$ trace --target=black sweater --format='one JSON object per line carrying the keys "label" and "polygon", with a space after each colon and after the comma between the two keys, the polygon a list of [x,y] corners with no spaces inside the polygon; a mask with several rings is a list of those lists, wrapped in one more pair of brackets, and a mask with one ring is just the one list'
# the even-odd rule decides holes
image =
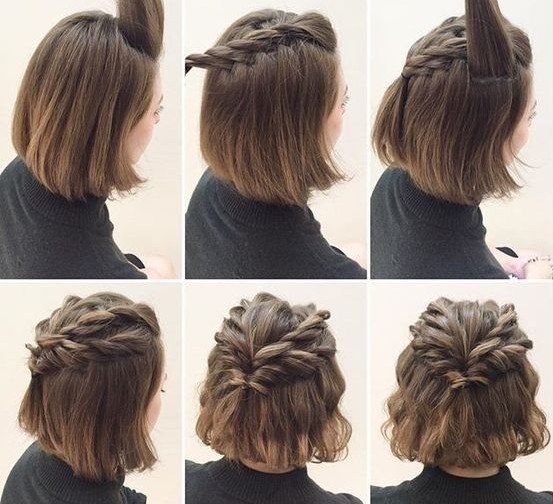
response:
{"label": "black sweater", "polygon": [[41,450],[38,443],[34,443],[25,452],[13,468],[7,480],[1,497],[0,504],[142,504],[146,504],[146,496],[138,493],[123,486],[124,476],[120,477],[118,481],[101,483],[88,482],[75,476],[71,468],[61,460]]}
{"label": "black sweater", "polygon": [[507,275],[490,251],[485,242],[486,229],[483,224],[481,211],[478,206],[459,205],[439,200],[421,191],[415,186],[406,171],[396,168],[388,168],[382,175],[374,189],[371,199],[371,277],[378,279],[507,279]]}
{"label": "black sweater", "polygon": [[425,467],[422,473],[415,479],[404,482],[398,486],[381,488],[377,487],[371,487],[371,504],[553,504],[553,492],[544,492],[538,493],[530,491],[513,479],[508,468],[504,467],[494,476],[483,478],[464,478],[453,476],[442,471],[438,468]]}
{"label": "black sweater", "polygon": [[72,202],[51,193],[37,181],[20,158],[16,158],[0,175],[0,278],[8,279],[146,279],[145,275],[130,264],[113,240],[113,225],[110,221],[106,200],[102,198],[90,197],[86,201]]}
{"label": "black sweater", "polygon": [[202,465],[186,460],[185,471],[186,482],[185,503],[190,504],[334,504],[363,503],[358,499],[348,494],[333,494],[325,491],[310,479],[305,468],[282,474],[271,474],[258,472],[223,458],[215,462],[210,462]]}
{"label": "black sweater", "polygon": [[321,233],[320,225],[307,207],[266,204],[243,197],[229,185],[215,178],[209,169],[202,176],[193,194],[186,213],[186,278],[241,279],[366,279],[366,271],[336,248],[330,246]]}

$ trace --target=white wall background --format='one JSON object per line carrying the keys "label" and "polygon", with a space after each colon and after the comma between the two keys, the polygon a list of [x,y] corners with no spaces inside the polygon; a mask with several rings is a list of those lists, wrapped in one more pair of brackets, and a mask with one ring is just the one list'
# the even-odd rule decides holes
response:
{"label": "white wall background", "polygon": [[[213,0],[207,1],[191,0],[186,3],[185,16],[185,54],[203,52],[213,46],[216,40],[232,22],[251,11],[269,7],[298,13],[315,10],[329,17],[337,33],[340,53],[351,100],[346,110],[343,134],[335,149],[342,169],[353,179],[330,189],[326,194],[317,194],[310,203],[315,216],[321,223],[323,233],[330,243],[339,246],[344,243],[366,243],[366,212],[367,186],[366,169],[367,135],[366,115],[367,107],[366,72],[366,13],[364,0],[352,0],[347,2],[347,9],[342,3],[331,0],[274,0],[270,2],[263,0],[242,0],[238,3],[224,0]],[[203,80],[206,71],[194,69],[185,78],[185,125],[186,149],[185,198],[188,203],[194,187],[206,167],[199,150],[199,120]]]}
{"label": "white wall background", "polygon": [[[553,144],[550,137],[553,127],[553,3],[549,0],[498,0],[503,14],[514,24],[525,30],[530,37],[534,53],[535,92],[538,103],[538,114],[531,128],[530,140],[519,156],[533,168],[520,168],[526,186],[509,201],[488,201],[483,205],[484,221],[488,230],[487,241],[493,246],[507,245],[520,249],[533,249],[543,254],[553,254]],[[370,40],[371,50],[370,80],[371,126],[374,121],[379,104],[386,89],[400,74],[409,48],[414,42],[448,17],[464,14],[464,0],[422,0],[415,2],[408,0],[372,0],[369,17],[371,30]],[[371,188],[376,183],[383,169],[371,148]]]}
{"label": "white wall background", "polygon": [[25,348],[25,343],[34,343],[34,328],[39,321],[49,316],[53,310],[59,307],[67,295],[74,294],[82,297],[101,291],[114,291],[130,297],[134,301],[143,301],[153,306],[158,316],[166,349],[166,365],[167,379],[161,415],[152,437],[161,461],[149,472],[128,476],[124,484],[147,495],[149,504],[175,504],[181,500],[181,470],[182,466],[181,439],[181,286],[174,283],[155,284],[79,283],[28,283],[20,284],[10,283],[0,285],[0,298],[2,302],[2,319],[4,336],[2,366],[3,398],[0,404],[0,442],[3,452],[0,461],[0,490],[4,487],[5,481],[14,464],[33,440],[16,425],[19,406],[30,380],[30,373],[25,363],[29,353]]}
{"label": "white wall background", "polygon": [[[386,399],[395,389],[395,366],[400,353],[410,341],[409,326],[415,322],[430,302],[441,296],[456,300],[481,300],[492,299],[500,304],[513,303],[517,309],[520,326],[534,343],[534,349],[527,355],[540,374],[541,385],[538,395],[538,402],[547,415],[549,428],[553,431],[553,338],[553,319],[550,312],[553,301],[553,293],[548,283],[521,284],[517,283],[439,283],[399,282],[389,283],[373,282],[370,291],[370,313],[371,393],[371,483],[379,486],[396,485],[419,474],[423,466],[415,462],[403,462],[393,456],[386,441],[380,433],[380,427],[386,418],[384,407]],[[553,490],[550,476],[553,472],[553,446],[549,445],[545,450],[529,456],[520,458],[509,465],[514,477],[534,491]]]}
{"label": "white wall background", "polygon": [[[165,44],[165,54],[161,62],[165,109],[152,142],[138,166],[138,171],[149,179],[146,185],[134,195],[109,203],[111,217],[115,227],[115,240],[124,252],[132,252],[140,256],[149,255],[160,255],[170,258],[180,276],[181,264],[181,105],[181,76],[183,72],[183,64],[181,56],[181,2],[177,0],[165,0],[166,17]],[[0,31],[0,59],[3,69],[0,85],[0,171],[16,156],[11,141],[11,125],[13,109],[21,80],[34,50],[49,30],[63,17],[84,10],[101,10],[115,14],[115,0],[57,0],[53,2],[44,2],[37,0],[23,0],[7,3],[3,8],[4,22]]]}
{"label": "white wall background", "polygon": [[207,371],[207,357],[214,344],[214,335],[219,329],[230,308],[236,305],[243,298],[251,299],[259,292],[265,291],[285,299],[294,304],[315,303],[318,308],[327,309],[332,313],[329,322],[337,341],[339,363],[346,379],[347,387],[343,402],[343,411],[353,426],[353,435],[349,445],[349,456],[343,461],[335,463],[309,464],[309,473],[318,484],[329,491],[350,493],[364,500],[367,496],[368,485],[366,476],[366,357],[366,287],[360,283],[269,283],[243,282],[239,284],[223,283],[195,283],[189,282],[185,290],[186,302],[186,352],[185,363],[186,375],[185,436],[186,458],[202,463],[222,457],[202,444],[195,434],[195,424],[199,410],[199,391]]}

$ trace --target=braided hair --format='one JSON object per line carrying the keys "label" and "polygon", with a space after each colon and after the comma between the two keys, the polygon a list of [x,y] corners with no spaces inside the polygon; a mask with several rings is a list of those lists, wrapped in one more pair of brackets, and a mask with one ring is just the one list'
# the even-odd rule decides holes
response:
{"label": "braided hair", "polygon": [[243,196],[266,203],[305,206],[313,190],[325,190],[346,178],[334,160],[326,129],[327,120],[338,101],[339,67],[336,35],[329,20],[315,11],[301,14],[268,9],[249,13],[233,23],[209,50],[187,56],[185,65],[187,74],[194,67],[207,70],[204,83],[200,124],[200,145],[203,156],[215,176],[231,185]]}
{"label": "braided hair", "polygon": [[36,345],[26,345],[30,353],[28,364],[31,375],[31,381],[20,408],[19,421],[22,427],[37,439],[44,450],[59,457],[70,465],[76,475],[92,481],[113,481],[123,472],[147,469],[156,462],[156,454],[150,438],[147,422],[147,409],[161,382],[164,358],[158,321],[151,307],[114,293],[98,293],[84,298],[68,296],[62,306],[36,325]]}
{"label": "braided hair", "polygon": [[291,306],[286,302],[267,293],[260,293],[251,301],[244,300],[232,309],[215,336],[216,345],[209,356],[207,378],[200,396],[201,410],[197,423],[197,433],[205,443],[232,460],[247,460],[264,463],[274,468],[301,467],[311,460],[335,461],[345,449],[351,433],[351,426],[339,411],[339,402],[345,390],[345,382],[335,360],[336,342],[325,321],[331,316],[328,311],[316,309],[313,305]]}
{"label": "braided hair", "polygon": [[477,205],[486,197],[506,197],[519,188],[508,167],[517,154],[511,144],[512,136],[528,107],[531,94],[532,72],[532,51],[527,35],[504,18],[500,11],[497,0],[465,0],[466,12],[464,16],[450,17],[415,43],[409,51],[400,75],[387,90],[381,102],[373,128],[373,146],[381,162],[405,169],[419,189],[437,198],[459,204]]}
{"label": "braided hair", "polygon": [[429,304],[416,323],[409,328],[413,339],[399,358],[396,369],[398,389],[388,400],[389,419],[383,427],[390,439],[393,453],[398,457],[433,465],[454,465],[460,467],[474,467],[505,464],[520,455],[527,455],[544,447],[550,439],[544,415],[534,400],[540,379],[525,355],[534,346],[519,326],[516,312],[512,303],[501,306],[492,301],[480,302],[467,301],[455,302],[445,298],[441,298]]}

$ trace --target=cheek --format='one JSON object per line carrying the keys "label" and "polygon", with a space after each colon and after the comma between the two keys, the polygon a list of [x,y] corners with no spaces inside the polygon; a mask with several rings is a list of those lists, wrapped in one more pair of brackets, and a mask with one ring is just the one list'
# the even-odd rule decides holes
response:
{"label": "cheek", "polygon": [[150,142],[153,135],[155,124],[154,120],[149,118],[143,118],[133,129],[129,136],[128,145],[131,161],[133,164],[139,161]]}
{"label": "cheek", "polygon": [[150,432],[154,429],[155,425],[156,425],[160,415],[162,402],[161,397],[161,392],[158,392],[154,397],[151,402],[148,408],[147,414],[148,424]]}
{"label": "cheek", "polygon": [[331,148],[334,148],[342,132],[343,126],[343,112],[341,107],[336,107],[331,114],[328,119],[327,126],[327,135],[329,143]]}
{"label": "cheek", "polygon": [[524,146],[527,142],[529,137],[529,125],[528,121],[524,120],[517,127],[514,133],[510,142],[506,145],[504,155],[506,164],[511,164]]}
{"label": "cheek", "polygon": [[526,120],[522,123],[521,123],[515,132],[512,143],[515,155],[519,153],[521,149],[525,146],[528,140],[529,136],[529,124]]}

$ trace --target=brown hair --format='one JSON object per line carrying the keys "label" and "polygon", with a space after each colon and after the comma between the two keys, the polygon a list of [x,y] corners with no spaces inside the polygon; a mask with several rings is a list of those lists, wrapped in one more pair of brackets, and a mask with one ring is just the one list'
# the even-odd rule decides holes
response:
{"label": "brown hair", "polygon": [[133,169],[126,142],[131,131],[147,111],[153,98],[153,87],[158,68],[157,61],[162,49],[164,14],[161,0],[118,0],[118,18],[102,12],[83,12],[72,15],[59,22],[40,43],[29,64],[18,95],[12,129],[13,142],[16,150],[35,176],[48,190],[69,200],[83,199],[87,196],[108,197],[113,191],[127,192],[144,181]]}
{"label": "brown hair", "polygon": [[532,348],[532,343],[518,326],[517,315],[513,306],[509,304],[499,307],[493,300],[482,303],[466,301],[457,302],[441,298],[430,304],[411,328],[412,341],[399,357],[396,370],[398,389],[388,400],[389,419],[382,428],[389,437],[393,454],[402,459],[414,460],[433,466],[456,466],[466,468],[504,464],[520,455],[530,454],[546,446],[550,438],[544,413],[537,406],[535,398],[539,383],[538,375],[526,356],[526,351]]}
{"label": "brown hair", "polygon": [[320,14],[311,12],[300,15],[276,10],[261,10],[244,16],[232,24],[217,41],[216,45],[202,54],[191,54],[186,59],[186,72],[194,66],[208,69],[204,85],[200,124],[201,152],[216,176],[231,183],[243,196],[268,203],[305,205],[312,190],[325,190],[344,178],[332,158],[325,131],[326,121],[338,99],[338,60],[336,35],[329,20]]}
{"label": "brown hair", "polygon": [[251,301],[243,300],[239,305],[232,308],[220,331],[215,335],[216,345],[209,355],[207,379],[200,396],[201,409],[196,429],[202,441],[231,460],[245,460],[264,463],[273,468],[303,467],[310,460],[335,461],[345,450],[351,434],[351,425],[340,413],[339,402],[345,390],[345,382],[335,358],[336,342],[325,321],[330,317],[329,311],[317,311],[314,305],[294,306],[267,293],[260,293]]}
{"label": "brown hair", "polygon": [[147,417],[147,410],[161,383],[164,365],[164,353],[155,312],[147,305],[133,302],[122,295],[111,293],[99,293],[82,299],[76,296],[68,296],[62,306],[36,326],[36,346],[26,345],[31,352],[28,365],[33,377],[20,407],[19,422],[26,431],[36,437],[43,449],[65,461],[78,477],[94,481],[115,480],[119,473],[150,468],[157,461],[155,449],[150,438]]}
{"label": "brown hair", "polygon": [[527,35],[503,18],[496,0],[466,0],[466,16],[450,18],[417,42],[410,49],[401,76],[388,88],[380,105],[373,130],[373,146],[382,162],[397,165],[407,171],[416,185],[423,191],[437,198],[460,204],[478,204],[485,196],[506,197],[519,187],[510,173],[505,160],[504,151],[525,111],[531,94],[531,75],[532,51]]}

